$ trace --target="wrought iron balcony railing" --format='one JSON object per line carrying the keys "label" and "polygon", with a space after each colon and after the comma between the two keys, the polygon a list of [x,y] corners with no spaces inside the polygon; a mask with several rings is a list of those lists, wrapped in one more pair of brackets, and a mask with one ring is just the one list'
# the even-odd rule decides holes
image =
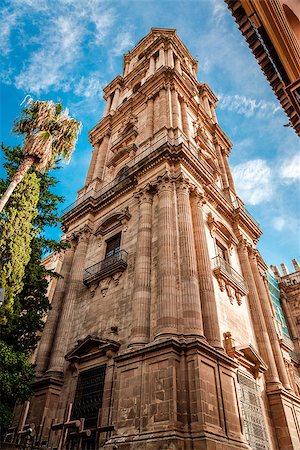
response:
{"label": "wrought iron balcony railing", "polygon": [[[199,157],[196,148],[186,141],[186,140],[182,135],[178,138],[171,138],[166,134],[154,142],[148,143],[144,146],[142,151],[126,163],[127,168],[130,173],[140,166],[143,161],[147,161],[150,155],[154,154],[162,148],[164,144],[169,144],[173,146],[177,146],[181,145],[182,148],[197,160],[202,167],[202,169],[212,177],[213,175],[213,169],[203,158]],[[121,181],[118,177],[99,189],[88,188],[87,193],[82,190],[77,200],[66,207],[61,211],[64,216],[75,208],[82,206],[90,199],[93,199],[99,201],[99,199],[110,194],[121,190],[132,183],[130,176]]]}
{"label": "wrought iron balcony railing", "polygon": [[233,206],[235,210],[241,210],[245,212],[246,214],[257,227],[259,227],[260,226],[256,219],[254,219],[254,218],[250,213],[245,207],[242,201],[237,197],[235,201],[233,201]]}
{"label": "wrought iron balcony railing", "polygon": [[98,281],[105,278],[110,276],[117,272],[122,272],[126,269],[127,265],[127,258],[128,254],[125,250],[121,250],[113,255],[108,257],[84,270],[83,281],[85,284],[89,284],[95,281]]}
{"label": "wrought iron balcony railing", "polygon": [[242,295],[246,295],[248,292],[248,287],[243,277],[234,269],[231,266],[226,260],[219,256],[217,256],[212,259],[212,267],[215,274],[223,279],[225,283],[227,282],[232,285],[239,290]]}

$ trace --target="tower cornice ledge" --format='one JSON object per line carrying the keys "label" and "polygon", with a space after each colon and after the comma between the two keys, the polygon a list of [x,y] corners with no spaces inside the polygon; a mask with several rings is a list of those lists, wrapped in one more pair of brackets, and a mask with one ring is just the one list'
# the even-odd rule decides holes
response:
{"label": "tower cornice ledge", "polygon": [[120,75],[119,75],[113,79],[103,90],[105,94],[104,98],[107,99],[108,96],[118,87],[122,87],[124,82],[124,78]]}

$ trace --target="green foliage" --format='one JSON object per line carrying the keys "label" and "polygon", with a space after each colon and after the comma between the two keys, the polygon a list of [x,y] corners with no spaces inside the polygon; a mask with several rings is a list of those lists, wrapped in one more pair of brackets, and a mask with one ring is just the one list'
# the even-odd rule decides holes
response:
{"label": "green foliage", "polygon": [[5,296],[4,303],[0,311],[0,323],[5,324],[10,316],[13,314],[13,309],[16,296],[22,291],[25,268],[29,261],[31,249],[30,245],[34,234],[32,223],[37,214],[37,204],[39,196],[39,182],[35,173],[28,173],[17,187],[11,197],[6,213],[0,220],[0,228],[1,232],[0,241],[0,253],[1,257],[0,262],[0,283],[1,287],[5,288]]}
{"label": "green foliage", "polygon": [[17,351],[11,346],[0,340],[1,367],[0,374],[1,398],[0,409],[1,425],[1,429],[6,429],[9,425],[11,420],[12,410],[8,405],[14,405],[16,401],[24,402],[31,394],[30,382],[34,379],[34,368],[28,361],[25,354],[19,351]]}
{"label": "green foliage", "polygon": [[[30,388],[28,383],[32,380],[34,371],[32,365],[27,362],[28,357],[36,347],[38,340],[38,336],[44,327],[44,319],[49,308],[47,295],[48,282],[46,278],[59,276],[55,273],[47,270],[41,263],[41,259],[48,252],[59,251],[69,245],[44,237],[45,229],[52,226],[56,226],[59,222],[57,208],[63,197],[56,195],[53,191],[57,183],[56,179],[48,173],[43,174],[35,173],[32,167],[23,181],[27,179],[32,180],[33,174],[37,179],[37,183],[39,187],[39,195],[36,207],[38,214],[33,214],[32,221],[32,233],[30,258],[25,268],[22,283],[22,289],[14,297],[14,302],[9,314],[6,314],[6,323],[1,330],[0,354],[3,361],[2,351],[8,352],[10,357],[1,368],[7,383],[13,384],[18,376],[20,387],[14,395],[3,392],[8,384],[3,383],[1,387],[1,415],[3,419],[3,426],[7,426],[13,408],[16,401],[24,402],[30,395]],[[8,176],[6,180],[0,180],[0,194],[5,191],[9,182],[23,158],[21,146],[12,148],[2,145],[2,150],[5,156],[4,167]],[[2,219],[10,217],[10,209],[15,200],[13,194],[7,205],[6,214]],[[32,194],[27,192],[26,203]],[[0,266],[0,276],[3,276],[2,271]],[[15,371],[16,363],[19,369]],[[20,188],[23,182],[19,184]]]}

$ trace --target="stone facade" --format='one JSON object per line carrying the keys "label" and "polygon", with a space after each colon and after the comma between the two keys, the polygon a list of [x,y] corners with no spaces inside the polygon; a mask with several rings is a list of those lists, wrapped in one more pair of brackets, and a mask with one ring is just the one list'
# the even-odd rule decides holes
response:
{"label": "stone facade", "polygon": [[256,244],[261,234],[259,227],[236,194],[228,160],[232,144],[218,124],[215,112],[217,99],[209,87],[196,79],[197,63],[172,29],[152,29],[124,59],[124,71],[104,89],[106,106],[103,118],[90,132],[93,153],[85,184],[73,205],[64,212],[63,226],[71,246],[66,251],[48,317],[36,357],[37,377],[34,396],[23,414],[21,422],[31,424],[34,439],[48,448],[91,449],[204,449],[299,449],[299,397],[291,387],[275,325],[270,299],[265,282],[265,265],[256,249]]}
{"label": "stone facade", "polygon": [[246,41],[258,62],[263,72],[289,119],[289,126],[293,127],[296,133],[300,136],[300,5],[299,0],[225,0]]}

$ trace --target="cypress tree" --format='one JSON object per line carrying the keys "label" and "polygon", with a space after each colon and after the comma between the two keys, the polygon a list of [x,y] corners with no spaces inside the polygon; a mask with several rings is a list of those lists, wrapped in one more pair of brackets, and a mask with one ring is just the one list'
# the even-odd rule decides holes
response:
{"label": "cypress tree", "polygon": [[[6,206],[5,213],[1,219],[2,226],[6,226],[6,234],[1,233],[0,282],[9,288],[2,315],[6,322],[1,328],[0,348],[1,362],[0,380],[1,394],[1,403],[0,408],[2,427],[3,431],[9,426],[11,415],[15,402],[24,402],[31,394],[30,382],[34,380],[34,367],[28,362],[28,358],[37,346],[39,332],[43,330],[45,316],[49,308],[49,302],[47,297],[48,277],[58,277],[56,273],[46,270],[41,261],[46,252],[59,251],[68,245],[45,237],[46,228],[59,224],[59,218],[57,208],[63,198],[52,192],[57,183],[56,179],[47,172],[43,174],[35,173],[33,167],[17,187]],[[9,182],[23,158],[21,146],[12,148],[1,145],[6,161],[4,165],[7,175],[7,180],[0,180],[0,194],[5,191]],[[29,234],[22,240],[22,248],[16,250],[16,245],[21,242],[13,232],[14,227],[10,225],[8,219],[16,219],[19,213],[25,216],[24,207],[32,212],[31,228],[23,224],[20,230],[29,230]],[[8,279],[9,270],[12,272],[16,263],[11,261],[14,249],[23,259],[23,276],[21,282],[14,273],[13,280]],[[30,242],[29,252],[25,252],[25,247]],[[18,267],[20,269],[19,259]]]}

